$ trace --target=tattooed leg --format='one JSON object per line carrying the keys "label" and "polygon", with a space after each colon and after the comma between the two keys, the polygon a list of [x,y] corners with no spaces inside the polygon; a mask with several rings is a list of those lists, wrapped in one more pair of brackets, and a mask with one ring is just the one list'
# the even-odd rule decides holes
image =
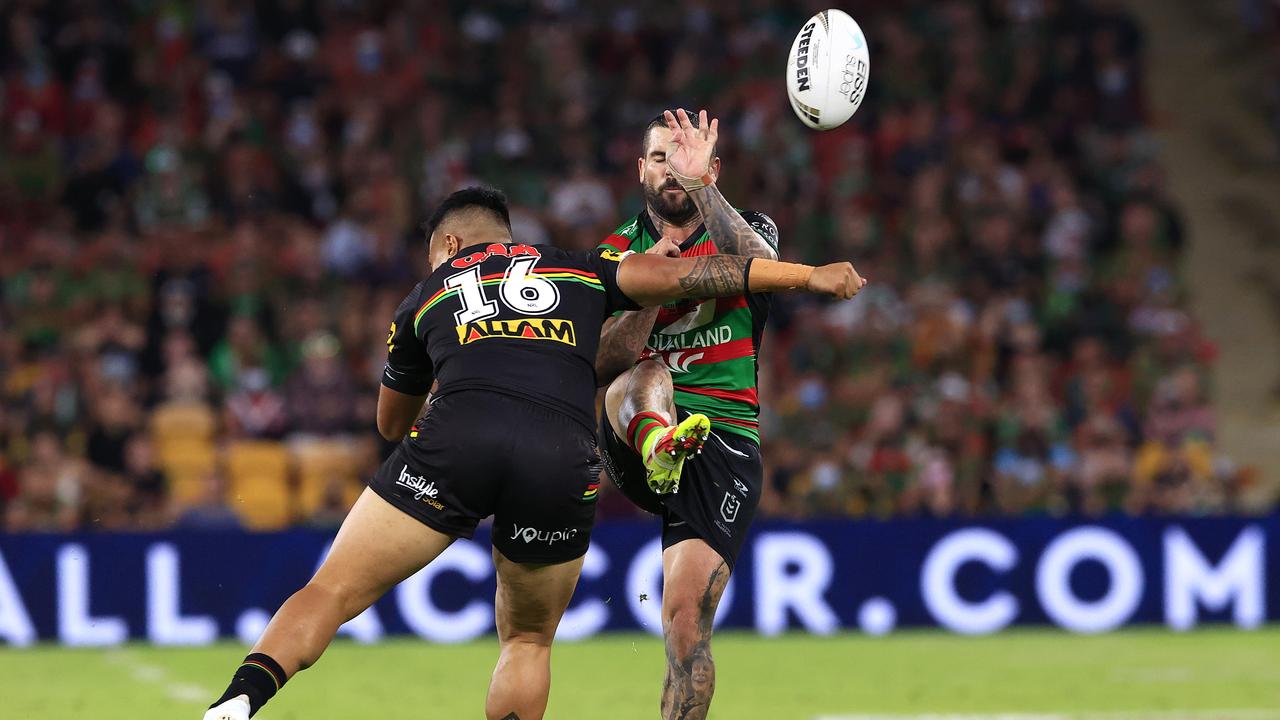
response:
{"label": "tattooed leg", "polygon": [[663,617],[666,646],[667,668],[661,702],[663,720],[702,720],[706,717],[715,688],[715,669],[710,643],[715,612],[729,577],[729,571],[722,558],[702,540],[687,540],[668,548],[664,553],[664,580]]}

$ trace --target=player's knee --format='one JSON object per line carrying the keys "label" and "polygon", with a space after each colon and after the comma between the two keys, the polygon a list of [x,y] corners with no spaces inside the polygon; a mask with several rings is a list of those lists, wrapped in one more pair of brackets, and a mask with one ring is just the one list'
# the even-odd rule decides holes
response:
{"label": "player's knee", "polygon": [[342,618],[344,622],[356,616],[371,604],[370,594],[359,589],[349,584],[328,582],[314,579],[304,587],[303,592],[307,592],[316,602],[320,602]]}
{"label": "player's knee", "polygon": [[701,644],[709,643],[711,632],[711,618],[705,617],[701,609],[694,603],[679,603],[664,613],[665,634],[669,653],[678,658],[685,658]]}
{"label": "player's knee", "polygon": [[651,383],[671,383],[670,373],[667,368],[655,360],[647,359],[638,363],[630,372],[633,379],[638,385],[645,385]]}
{"label": "player's knee", "polygon": [[551,646],[559,619],[550,617],[542,608],[528,608],[522,611],[512,609],[499,619],[499,639],[504,644],[511,643],[523,645]]}
{"label": "player's knee", "polygon": [[500,641],[503,646],[515,649],[533,650],[550,648],[554,639],[554,628],[549,631],[542,629],[510,629],[500,634]]}
{"label": "player's knee", "polygon": [[[612,424],[616,424],[616,417],[626,395],[632,371],[628,370],[620,375],[607,387],[605,395],[605,407]],[[619,430],[615,427],[615,431]]]}

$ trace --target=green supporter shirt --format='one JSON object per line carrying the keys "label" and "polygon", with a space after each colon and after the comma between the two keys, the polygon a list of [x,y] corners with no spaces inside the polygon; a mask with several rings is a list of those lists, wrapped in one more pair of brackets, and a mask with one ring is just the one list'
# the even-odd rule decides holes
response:
{"label": "green supporter shirt", "polygon": [[[701,301],[687,300],[663,305],[640,358],[658,361],[672,373],[677,408],[692,413],[703,413],[709,417],[715,430],[734,433],[759,443],[758,355],[771,300],[769,293],[751,293],[738,296]],[[661,237],[646,211],[642,211],[601,242],[600,248],[642,253],[654,246]],[[715,254],[718,250],[703,226],[699,226],[680,247],[684,258]],[[778,250],[778,232],[775,223],[764,214],[742,210],[741,215],[774,250]]]}

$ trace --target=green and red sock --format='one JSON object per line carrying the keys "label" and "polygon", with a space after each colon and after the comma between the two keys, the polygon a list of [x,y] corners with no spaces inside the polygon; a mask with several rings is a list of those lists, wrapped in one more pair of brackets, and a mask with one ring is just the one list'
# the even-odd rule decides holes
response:
{"label": "green and red sock", "polygon": [[660,413],[646,411],[636,414],[629,423],[626,438],[631,447],[643,456],[649,440],[654,433],[659,433],[668,429],[667,421]]}

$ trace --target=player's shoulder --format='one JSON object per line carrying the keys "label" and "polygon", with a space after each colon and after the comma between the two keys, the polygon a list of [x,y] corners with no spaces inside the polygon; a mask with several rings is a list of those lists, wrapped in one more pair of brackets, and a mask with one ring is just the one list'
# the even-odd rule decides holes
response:
{"label": "player's shoulder", "polygon": [[628,250],[635,241],[639,239],[643,231],[641,214],[637,214],[620,225],[597,246],[602,249],[607,248],[620,252]]}
{"label": "player's shoulder", "polygon": [[397,310],[399,312],[411,308],[416,309],[418,303],[419,303],[431,277],[429,276],[418,281],[401,302]]}
{"label": "player's shoulder", "polygon": [[775,221],[767,215],[761,212],[743,209],[739,213],[747,223],[776,250],[779,246],[779,232]]}

